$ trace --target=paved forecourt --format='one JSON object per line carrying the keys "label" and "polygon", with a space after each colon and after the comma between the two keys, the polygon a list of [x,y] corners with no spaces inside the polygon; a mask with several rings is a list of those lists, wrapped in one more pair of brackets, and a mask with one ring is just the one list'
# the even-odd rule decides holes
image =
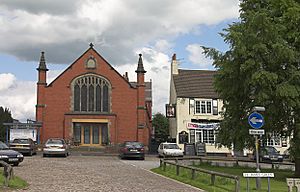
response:
{"label": "paved forecourt", "polygon": [[147,157],[145,161],[125,160],[121,160],[117,157],[109,156],[70,156],[66,158],[54,157],[44,158],[39,155],[25,158],[25,160],[18,167],[14,167],[14,171],[16,175],[21,177],[28,181],[30,185],[27,189],[20,191],[33,192],[42,192],[79,191],[96,191],[125,191],[138,192],[142,191],[161,192],[168,192],[172,191],[185,192],[202,191],[195,188],[166,178],[152,173],[148,170],[154,166],[158,166],[159,158]]}

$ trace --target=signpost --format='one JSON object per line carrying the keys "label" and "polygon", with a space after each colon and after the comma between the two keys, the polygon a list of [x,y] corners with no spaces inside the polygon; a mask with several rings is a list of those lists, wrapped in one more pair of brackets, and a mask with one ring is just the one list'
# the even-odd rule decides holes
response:
{"label": "signpost", "polygon": [[268,178],[268,192],[270,192],[270,178],[274,178],[274,173],[243,173],[243,177],[247,178],[247,192],[249,192],[249,178]]}
{"label": "signpost", "polygon": [[[264,124],[264,120],[263,116],[259,113],[256,111],[263,111],[266,109],[263,107],[254,107],[253,110],[254,112],[250,114],[248,118],[248,122],[251,127],[255,129],[260,129]],[[255,136],[256,158],[256,171],[259,175],[260,172],[259,163],[259,148],[258,135],[262,135],[264,134],[264,130],[257,130],[253,131],[251,128],[248,133]],[[259,190],[261,189],[261,184],[260,177],[256,177],[256,189]]]}
{"label": "signpost", "polygon": [[243,177],[247,178],[252,177],[252,178],[255,177],[253,178],[258,177],[263,177],[268,178],[272,177],[273,178],[274,177],[274,173],[243,173]]}
{"label": "signpost", "polygon": [[248,122],[252,128],[258,129],[262,127],[264,124],[264,120],[263,116],[260,113],[254,112],[253,113],[249,115],[248,120]]}
{"label": "signpost", "polygon": [[252,135],[264,135],[265,133],[265,132],[262,128],[261,130],[255,129],[249,129],[249,134]]}

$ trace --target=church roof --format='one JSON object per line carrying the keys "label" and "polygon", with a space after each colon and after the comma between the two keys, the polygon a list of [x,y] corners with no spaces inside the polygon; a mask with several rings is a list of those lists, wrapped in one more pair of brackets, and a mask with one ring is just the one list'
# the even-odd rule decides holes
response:
{"label": "church roof", "polygon": [[214,88],[213,83],[213,77],[216,73],[216,71],[204,70],[187,70],[179,69],[177,74],[173,75],[173,78],[177,97],[196,98],[218,98],[218,95]]}
{"label": "church roof", "polygon": [[[148,101],[152,101],[152,83],[151,81],[149,82],[145,82],[145,100]],[[137,86],[137,82],[130,82],[131,86],[133,86],[135,89]]]}

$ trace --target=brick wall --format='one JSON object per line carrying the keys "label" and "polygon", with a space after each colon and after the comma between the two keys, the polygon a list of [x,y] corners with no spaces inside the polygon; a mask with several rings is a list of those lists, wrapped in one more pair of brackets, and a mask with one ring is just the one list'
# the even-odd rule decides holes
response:
{"label": "brick wall", "polygon": [[[127,140],[137,140],[137,93],[137,88],[131,87],[127,80],[126,80],[92,48],[90,48],[51,83],[46,87],[38,90],[38,97],[42,100],[45,105],[43,111],[37,108],[37,120],[42,121],[43,123],[43,127],[41,133],[41,141],[44,142],[50,137],[63,137],[69,140],[72,135],[72,118],[105,119],[109,119],[109,126],[111,142],[114,143],[120,143]],[[108,115],[72,115],[72,88],[71,84],[72,80],[81,75],[88,74],[90,73],[100,75],[108,80],[111,85],[111,92],[110,96],[111,102],[111,113]],[[87,59],[92,56],[97,60],[97,65],[96,69],[86,69],[85,64]],[[148,143],[146,140],[146,146]]]}

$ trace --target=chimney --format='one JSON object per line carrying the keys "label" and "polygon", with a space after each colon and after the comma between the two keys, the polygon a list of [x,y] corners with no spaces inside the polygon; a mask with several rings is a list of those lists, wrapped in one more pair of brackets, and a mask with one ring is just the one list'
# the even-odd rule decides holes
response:
{"label": "chimney", "polygon": [[178,62],[176,58],[176,54],[173,54],[172,58],[171,67],[171,75],[177,75],[178,73]]}

